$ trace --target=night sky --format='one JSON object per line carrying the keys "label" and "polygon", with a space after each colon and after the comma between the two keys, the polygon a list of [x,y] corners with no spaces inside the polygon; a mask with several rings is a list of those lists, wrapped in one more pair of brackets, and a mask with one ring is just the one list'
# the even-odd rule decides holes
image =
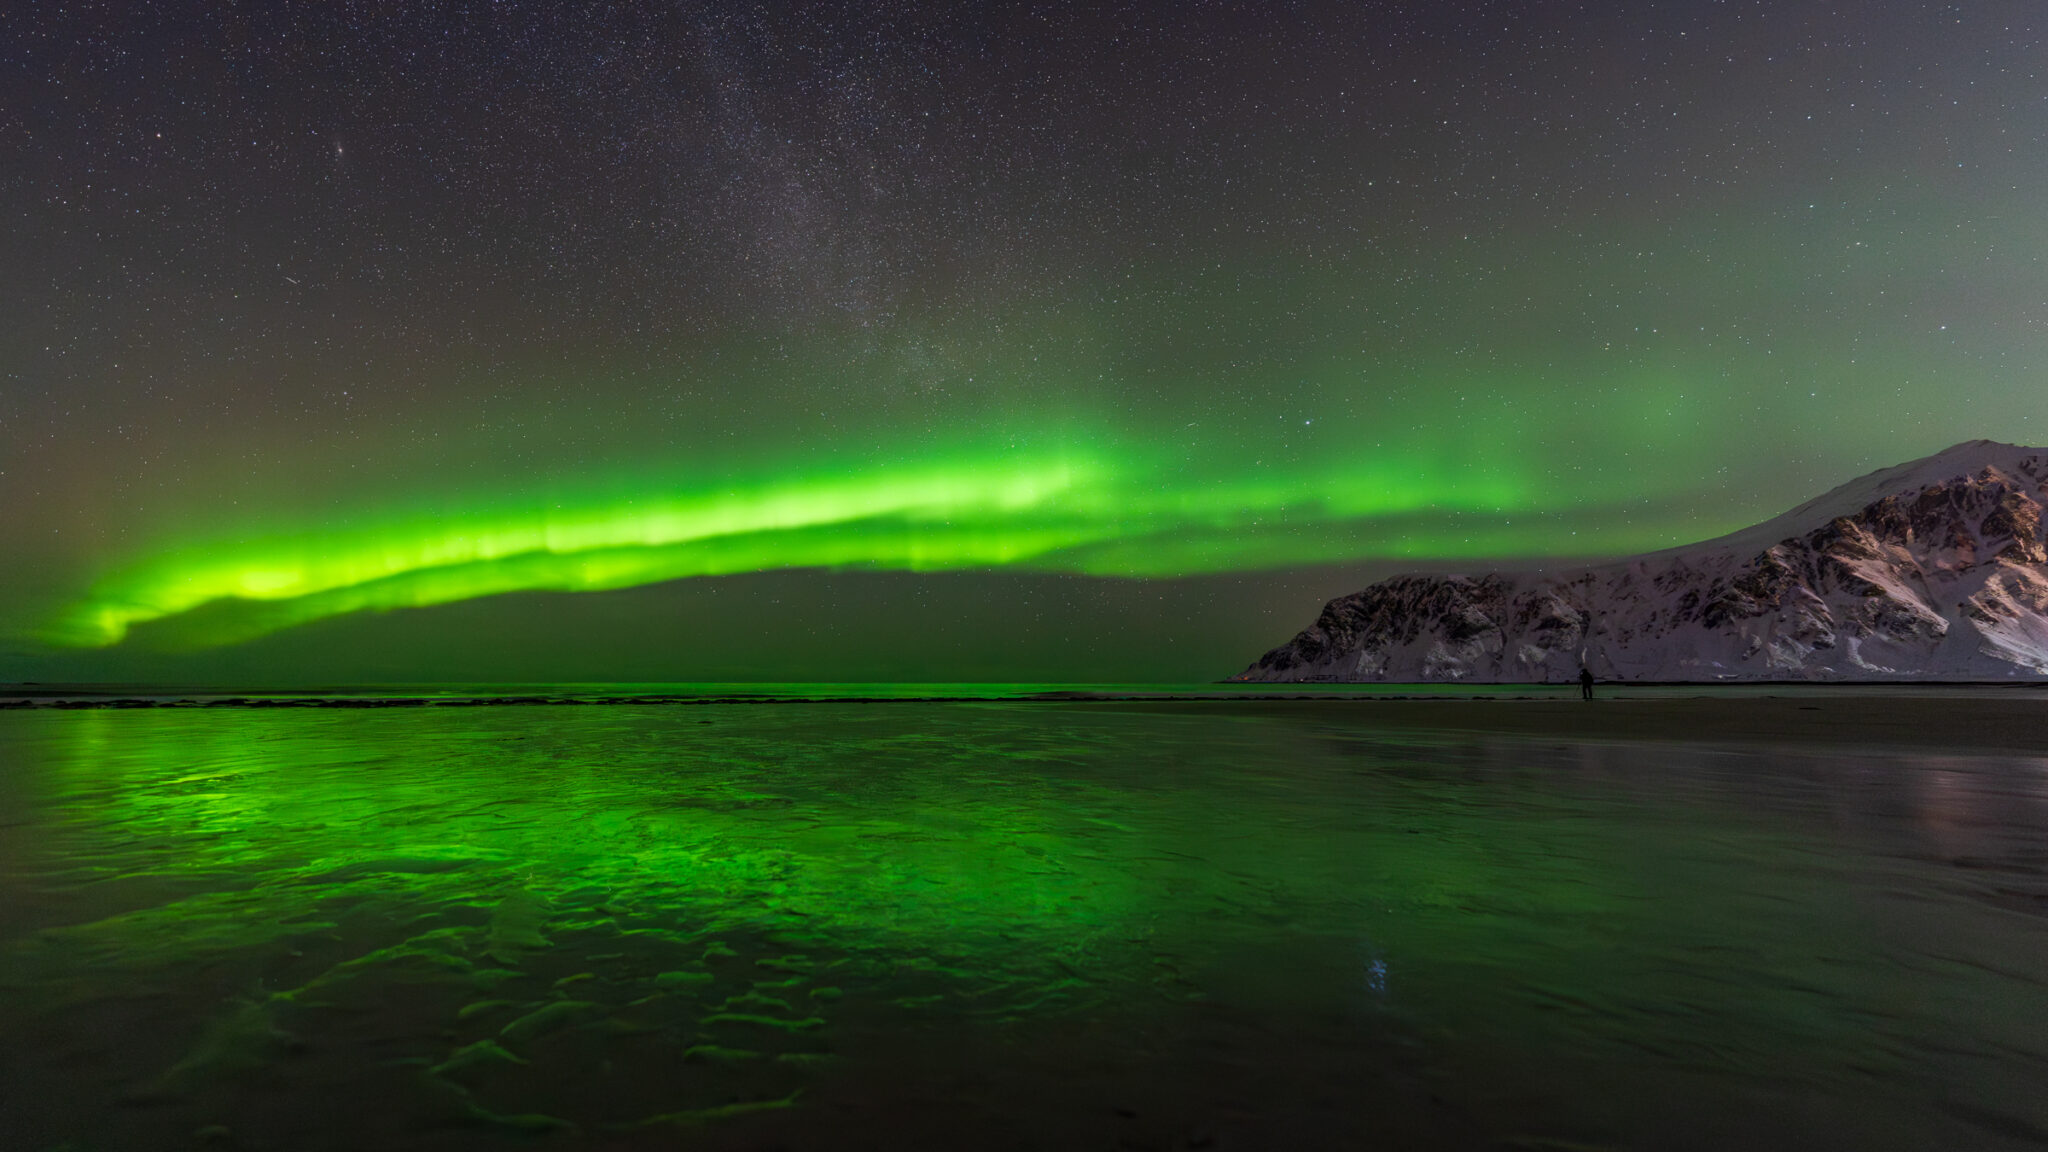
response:
{"label": "night sky", "polygon": [[1700,539],[1762,519],[1854,475],[1969,439],[2048,440],[2048,14],[2039,3],[1407,3],[1403,4],[33,4],[0,13],[0,678],[314,682],[457,680],[1207,680],[1232,673],[1309,621],[1321,601],[1397,570],[1620,554]]}

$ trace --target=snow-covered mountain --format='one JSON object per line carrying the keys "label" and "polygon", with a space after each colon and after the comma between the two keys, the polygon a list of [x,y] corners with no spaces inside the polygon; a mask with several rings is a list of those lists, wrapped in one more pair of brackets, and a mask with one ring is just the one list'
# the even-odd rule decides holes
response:
{"label": "snow-covered mountain", "polygon": [[1600,677],[1668,681],[1738,680],[1982,680],[2048,676],[2048,549],[2044,549],[2043,504],[2048,501],[2048,449],[1975,441],[1852,481],[1763,524],[1706,542],[1575,570],[1397,577],[1330,602],[1313,625],[1233,679],[1247,681],[1560,681],[1574,679],[1583,664]]}

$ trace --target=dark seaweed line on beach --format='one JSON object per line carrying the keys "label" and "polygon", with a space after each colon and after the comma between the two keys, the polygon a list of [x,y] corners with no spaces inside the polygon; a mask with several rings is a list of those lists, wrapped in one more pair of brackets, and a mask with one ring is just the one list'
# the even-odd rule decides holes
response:
{"label": "dark seaweed line on beach", "polygon": [[[214,699],[70,698],[0,700],[0,709],[56,709],[324,708],[560,706],[641,705],[830,704],[1032,703],[1279,701],[1395,701],[1444,698],[1400,694],[1365,697],[1312,694],[1234,694],[1230,695],[1057,693],[1014,696],[732,696],[699,697],[643,696],[416,698],[372,698],[318,697],[296,698],[228,697]],[[1539,699],[1532,696],[1470,698],[1475,699]]]}
{"label": "dark seaweed line on beach", "polygon": [[[0,709],[366,708],[638,705],[651,706],[780,704],[1080,703],[1245,702],[1302,701],[1368,703],[1416,701],[1445,702],[1537,701],[1563,698],[1560,686],[1545,684],[1456,685],[1457,688],[1498,687],[1497,693],[1432,692],[1427,685],[1412,693],[1258,692],[1127,692],[1055,691],[1005,695],[732,695],[616,694],[488,695],[448,697],[315,695],[299,696],[236,695],[194,699],[59,694],[0,697]],[[1960,690],[2048,688],[2048,681],[1947,681],[1912,683],[1893,680],[1864,682],[1826,681],[1744,682],[1738,685],[1696,682],[1633,682],[1610,684],[1611,689],[1709,689],[1726,687],[1854,690],[1858,688]],[[1530,689],[1551,689],[1540,695],[1529,694]]]}

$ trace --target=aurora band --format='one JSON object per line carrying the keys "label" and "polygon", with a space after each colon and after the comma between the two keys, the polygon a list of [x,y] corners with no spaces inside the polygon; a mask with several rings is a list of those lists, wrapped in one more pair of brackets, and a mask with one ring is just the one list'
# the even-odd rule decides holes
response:
{"label": "aurora band", "polygon": [[[1398,456],[1269,478],[1174,482],[1161,468],[1116,467],[1101,455],[1063,451],[879,464],[737,484],[663,485],[623,496],[615,490],[574,499],[539,492],[482,505],[392,514],[336,528],[273,532],[175,546],[113,569],[39,631],[41,639],[66,647],[103,647],[120,643],[134,627],[193,614],[173,642],[193,648],[235,643],[307,621],[364,610],[427,606],[511,592],[607,590],[684,578],[792,568],[853,568],[931,571],[1005,568],[1108,576],[1169,577],[1381,556],[1482,555],[1555,543],[1551,530],[1532,523],[1518,532],[1504,515],[1570,508],[1570,495],[1504,470],[1443,469]],[[197,612],[224,602],[237,612]]]}

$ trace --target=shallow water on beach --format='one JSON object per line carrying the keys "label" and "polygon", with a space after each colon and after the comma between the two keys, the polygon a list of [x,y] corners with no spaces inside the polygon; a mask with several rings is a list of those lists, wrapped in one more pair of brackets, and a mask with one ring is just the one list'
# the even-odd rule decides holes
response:
{"label": "shallow water on beach", "polygon": [[1286,716],[1164,706],[991,702],[491,709],[30,711],[0,714],[0,1142],[9,1149],[712,1148],[2021,1148],[2048,1141],[2048,759],[1838,749],[1742,749],[1406,734],[1311,708]]}

